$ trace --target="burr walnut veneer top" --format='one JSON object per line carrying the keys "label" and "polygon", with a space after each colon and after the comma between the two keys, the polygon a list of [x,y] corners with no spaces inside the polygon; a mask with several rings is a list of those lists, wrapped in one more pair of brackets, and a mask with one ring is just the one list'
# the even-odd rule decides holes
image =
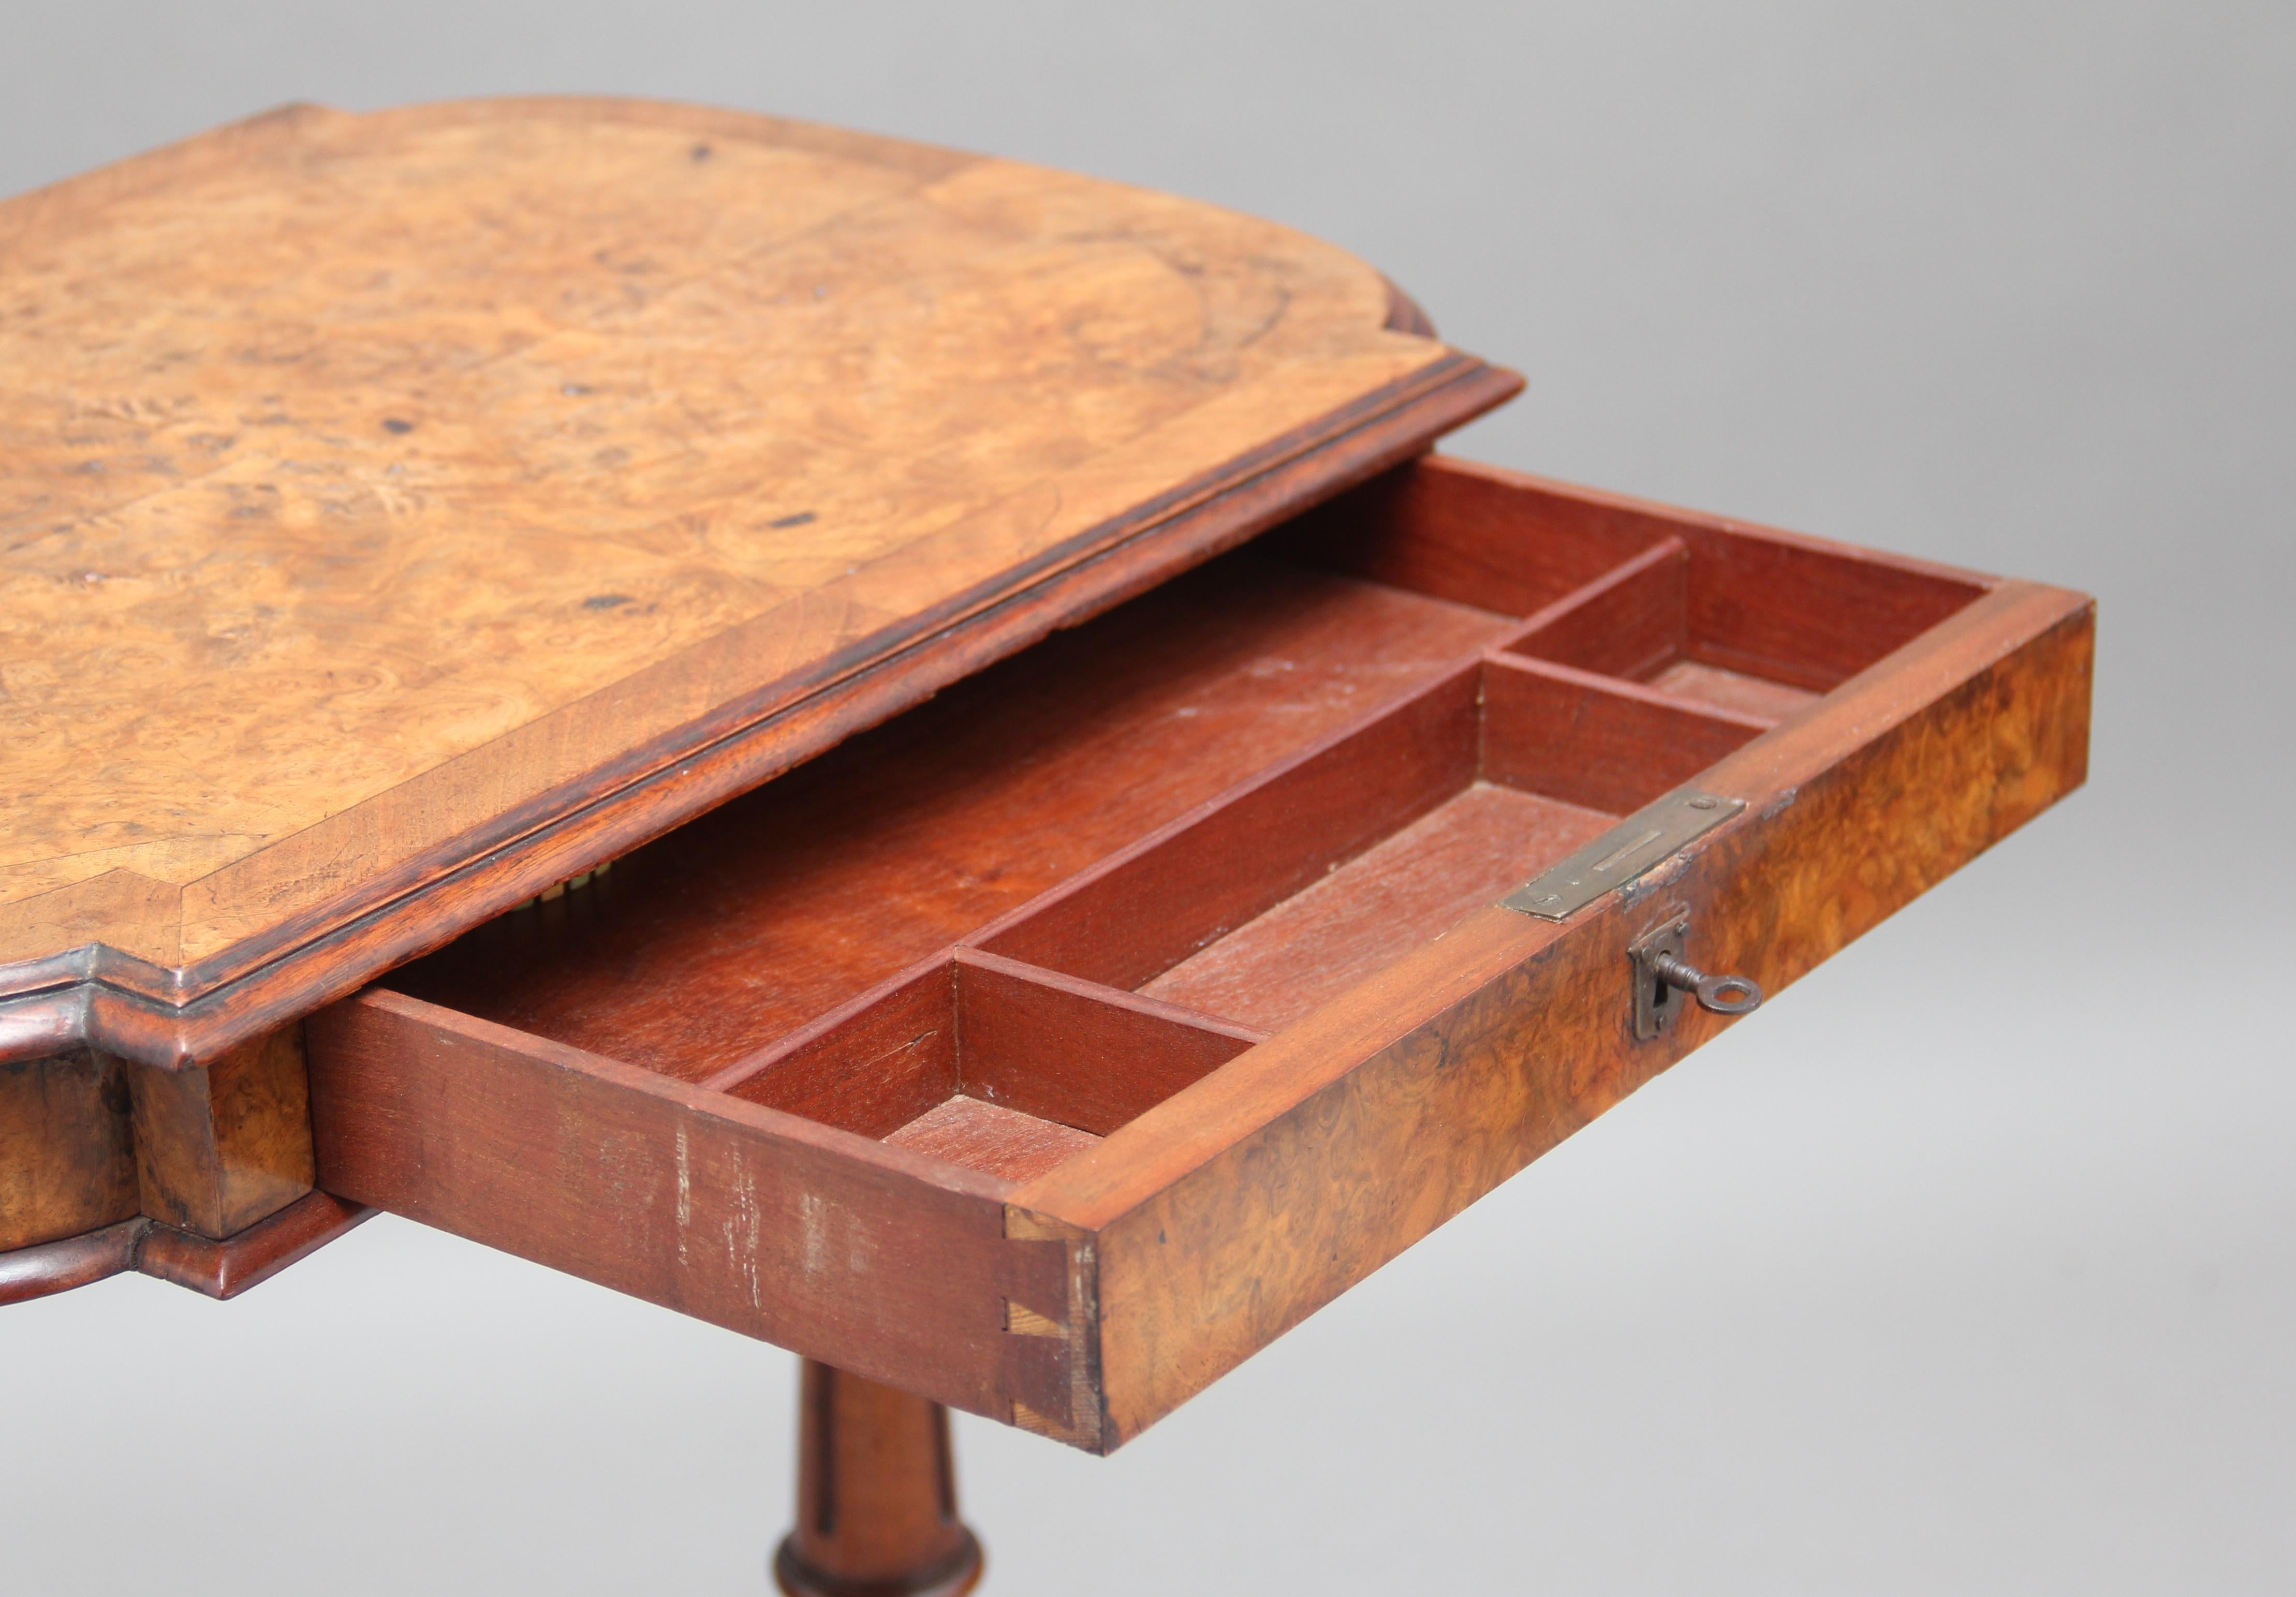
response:
{"label": "burr walnut veneer top", "polygon": [[[746,115],[608,101],[502,101],[356,115],[297,106],[0,204],[0,999],[95,987],[159,1013],[340,945],[234,1034],[352,986],[376,969],[762,778],[1062,623],[1185,566],[1411,450],[1513,390],[1515,381],[1422,336],[1383,278],[1354,258],[1282,227],[1195,203],[1045,169]],[[537,839],[652,782],[655,798],[553,848]],[[373,926],[438,894],[459,897],[403,935]],[[49,1005],[22,1046],[92,1034]],[[159,1056],[183,1047],[121,1023],[109,1045]]]}

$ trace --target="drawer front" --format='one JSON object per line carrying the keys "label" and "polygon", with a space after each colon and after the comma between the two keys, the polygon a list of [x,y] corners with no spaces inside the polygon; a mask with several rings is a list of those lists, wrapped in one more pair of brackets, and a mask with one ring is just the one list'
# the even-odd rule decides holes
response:
{"label": "drawer front", "polygon": [[[313,1110],[322,1185],[888,1382],[1097,1451],[1118,1445],[1729,1022],[1689,1005],[1656,1036],[1637,1035],[1634,942],[1683,917],[1685,956],[1776,990],[2082,781],[2092,627],[2088,601],[1472,466],[1431,460],[1390,475],[1234,555],[1023,655],[570,889],[495,921],[311,1022]],[[1629,880],[1556,921],[1498,906],[1513,888],[1590,844]],[[1687,782],[1726,801],[1710,830],[1645,847],[1636,812]]]}
{"label": "drawer front", "polygon": [[1664,1036],[1636,1037],[1629,945],[1645,930],[1687,911],[1696,962],[1777,991],[2080,783],[2085,770],[2092,627],[2088,607],[2058,591],[2012,586],[1830,698],[1819,714],[1766,734],[1700,776],[1701,788],[1748,801],[1744,813],[1562,925],[1492,906],[1021,1192],[1018,1200],[1096,1234],[1099,1247],[1097,1323],[1108,1447],[1128,1439],[1732,1022],[1690,1006]]}

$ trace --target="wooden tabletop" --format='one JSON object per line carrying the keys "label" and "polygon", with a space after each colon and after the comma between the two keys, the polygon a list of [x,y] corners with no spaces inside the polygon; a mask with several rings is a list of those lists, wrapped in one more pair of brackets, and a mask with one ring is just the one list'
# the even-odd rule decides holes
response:
{"label": "wooden tabletop", "polygon": [[519,100],[434,105],[363,116],[295,106],[0,204],[0,738],[6,750],[0,886],[0,1052],[85,1040],[154,1059],[183,1057],[292,1012],[758,780],[1062,622],[1147,585],[1406,453],[1513,391],[1514,379],[1436,344],[1378,273],[1333,247],[1214,207],[1028,166],[749,115],[611,100]]}

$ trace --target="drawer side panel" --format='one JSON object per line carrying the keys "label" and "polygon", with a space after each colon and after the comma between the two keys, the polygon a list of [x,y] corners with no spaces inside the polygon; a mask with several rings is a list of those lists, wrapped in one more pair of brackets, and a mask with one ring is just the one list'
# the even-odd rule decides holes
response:
{"label": "drawer side panel", "polygon": [[311,1075],[320,1178],[326,1189],[968,1411],[1010,1421],[1015,1402],[1070,1424],[1070,1339],[1046,1337],[1021,1348],[1006,1330],[1009,1298],[1062,1314],[1069,1298],[1065,1250],[1038,1240],[1007,1240],[1004,1183],[387,992],[374,991],[323,1011],[309,1022]]}

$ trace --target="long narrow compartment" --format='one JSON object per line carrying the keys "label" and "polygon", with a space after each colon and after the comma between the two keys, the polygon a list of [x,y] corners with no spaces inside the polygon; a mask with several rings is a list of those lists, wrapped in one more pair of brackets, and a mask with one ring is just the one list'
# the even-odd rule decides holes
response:
{"label": "long narrow compartment", "polygon": [[393,976],[388,985],[422,999],[1018,1182],[1051,1167],[1450,927],[1978,595],[1960,575],[1443,462],[1395,471],[1263,540],[1026,652],[617,862],[585,886],[502,916]]}

